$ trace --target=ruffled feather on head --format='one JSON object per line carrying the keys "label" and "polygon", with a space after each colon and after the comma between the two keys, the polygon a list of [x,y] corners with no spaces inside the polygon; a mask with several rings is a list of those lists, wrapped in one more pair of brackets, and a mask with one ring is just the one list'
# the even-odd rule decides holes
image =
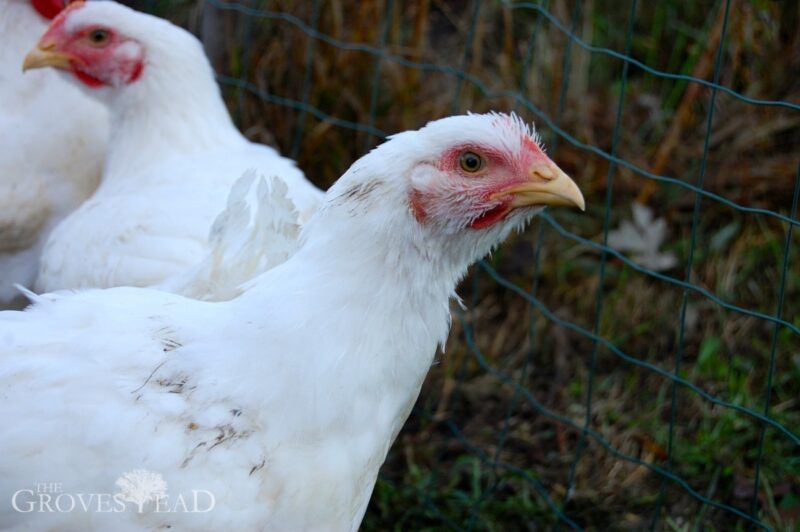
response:
{"label": "ruffled feather on head", "polygon": [[[545,151],[540,135],[537,132],[534,125],[526,122],[518,115],[514,112],[506,113],[492,111],[484,114],[491,118],[493,127],[502,128],[506,134],[519,136],[525,142],[531,142],[540,150]],[[469,117],[477,114],[476,113],[468,112]]]}

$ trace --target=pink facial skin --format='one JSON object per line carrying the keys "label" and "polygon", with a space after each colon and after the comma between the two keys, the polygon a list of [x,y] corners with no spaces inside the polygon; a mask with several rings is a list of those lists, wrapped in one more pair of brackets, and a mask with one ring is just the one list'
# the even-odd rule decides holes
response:
{"label": "pink facial skin", "polygon": [[[439,168],[444,171],[457,176],[466,182],[465,192],[469,191],[479,199],[475,207],[485,204],[485,211],[470,223],[470,227],[474,229],[480,229],[488,227],[504,219],[510,210],[510,197],[505,201],[498,202],[490,198],[493,194],[512,183],[517,164],[509,154],[498,151],[494,149],[476,146],[460,146],[445,153],[439,163]],[[462,169],[460,165],[461,155],[466,152],[472,152],[480,155],[484,162],[483,167],[477,172],[468,172]]]}
{"label": "pink facial skin", "polygon": [[[451,217],[458,216],[472,229],[481,229],[489,227],[505,219],[512,210],[513,194],[503,195],[503,191],[512,189],[529,181],[530,168],[538,162],[550,161],[535,142],[526,136],[522,140],[522,149],[515,152],[499,150],[493,147],[467,145],[454,147],[443,154],[435,167],[447,177],[424,190],[416,190],[411,193],[410,205],[415,218],[420,222],[429,221],[445,212]],[[466,152],[473,152],[481,157],[483,164],[479,171],[469,172],[461,167],[460,158]]]}
{"label": "pink facial skin", "polygon": [[58,51],[68,56],[70,60],[69,70],[83,83],[91,88],[128,85],[136,81],[142,76],[144,68],[144,56],[142,47],[134,41],[126,38],[111,28],[97,25],[81,27],[67,31],[66,22],[71,14],[83,6],[84,2],[73,2],[57,16],[40,41],[40,45],[54,46]]}

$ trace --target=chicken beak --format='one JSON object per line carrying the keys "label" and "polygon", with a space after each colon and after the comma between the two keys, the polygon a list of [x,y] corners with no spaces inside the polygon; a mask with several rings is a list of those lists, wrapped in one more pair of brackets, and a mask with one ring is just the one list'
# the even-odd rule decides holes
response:
{"label": "chicken beak", "polygon": [[58,50],[55,42],[50,42],[40,41],[25,57],[22,67],[23,72],[32,69],[47,67],[51,67],[63,69],[70,68],[72,58],[67,54]]}
{"label": "chicken beak", "polygon": [[580,190],[574,181],[568,176],[554,163],[549,159],[544,157],[539,159],[530,167],[527,181],[510,188],[502,190],[500,194],[505,195],[512,195],[511,208],[530,206],[541,206],[545,205],[558,206],[575,206],[585,211],[585,200]]}

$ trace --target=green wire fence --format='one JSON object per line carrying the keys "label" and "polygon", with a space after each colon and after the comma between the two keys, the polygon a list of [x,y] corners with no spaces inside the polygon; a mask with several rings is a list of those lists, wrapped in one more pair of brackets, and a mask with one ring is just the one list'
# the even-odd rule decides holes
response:
{"label": "green wire fence", "polygon": [[[207,0],[203,2],[140,2],[137,6],[189,26],[204,40],[232,111],[243,130],[254,139],[276,144],[323,187],[386,135],[449,114],[471,111],[515,111],[538,126],[552,156],[586,191],[587,213],[547,211],[525,232],[475,268],[460,290],[467,309],[454,308],[454,327],[446,351],[438,358],[411,419],[390,453],[362,528],[366,529],[534,530],[545,527],[576,529],[795,529],[800,521],[800,272],[797,267],[797,214],[800,185],[800,87],[791,75],[800,69],[800,15],[797,3],[720,0],[715,2],[563,0],[520,2],[465,0],[279,2]],[[612,242],[636,203],[648,206],[652,218],[633,222],[637,231],[675,258],[673,266],[654,266]]]}

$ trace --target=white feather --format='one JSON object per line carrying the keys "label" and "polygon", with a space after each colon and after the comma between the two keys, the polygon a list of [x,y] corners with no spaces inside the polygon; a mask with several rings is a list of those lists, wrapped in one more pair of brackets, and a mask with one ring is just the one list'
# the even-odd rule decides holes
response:
{"label": "white feather", "polygon": [[64,26],[67,30],[99,25],[112,28],[141,45],[146,61],[140,79],[124,86],[93,88],[90,94],[105,101],[111,110],[112,134],[101,185],[94,195],[54,230],[43,253],[37,291],[49,291],[67,288],[156,285],[176,275],[184,275],[213,252],[206,235],[215,219],[226,207],[226,198],[237,179],[249,168],[268,176],[275,176],[287,186],[287,194],[305,220],[314,212],[323,194],[307,181],[294,162],[281,156],[272,148],[247,141],[233,125],[200,42],[188,32],[168,22],[112,2],[91,2],[70,11]]}
{"label": "white feather", "polygon": [[[480,230],[417,222],[408,204],[416,179],[447,179],[432,164],[444,151],[468,142],[490,142],[499,149],[513,144],[506,128],[495,126],[484,114],[435,121],[421,130],[398,135],[355,163],[328,192],[323,206],[302,230],[299,249],[284,262],[251,281],[244,293],[229,301],[208,303],[150,289],[118,288],[59,295],[37,303],[29,311],[0,313],[0,500],[9,501],[15,492],[41,482],[58,482],[65,493],[115,493],[115,480],[130,470],[145,469],[162,475],[172,497],[203,489],[215,494],[215,510],[203,514],[155,512],[150,504],[141,512],[17,512],[0,505],[0,528],[35,530],[267,530],[272,531],[357,530],[382,462],[416,399],[436,349],[446,338],[449,326],[449,299],[468,266],[530,218],[534,210],[520,208],[499,224]],[[242,216],[244,189],[254,185],[252,175],[242,179],[230,196],[229,209],[237,227],[254,216]],[[281,191],[258,183],[260,201]],[[293,225],[291,216],[275,225]],[[225,230],[214,237],[226,242]],[[243,249],[235,244],[224,253]]]}
{"label": "white feather", "polygon": [[20,295],[13,285],[33,286],[37,273],[41,251],[48,236],[56,224],[92,194],[99,181],[108,133],[108,116],[104,107],[88,98],[52,71],[34,71],[23,74],[21,66],[26,52],[30,49],[47,26],[46,22],[32,7],[29,0],[1,0],[0,5],[0,101],[3,109],[0,115],[0,235],[0,308],[4,308]]}
{"label": "white feather", "polygon": [[227,207],[214,221],[209,236],[210,253],[201,263],[185,272],[163,282],[157,288],[197,299],[209,301],[231,300],[242,292],[243,284],[264,272],[286,261],[298,246],[299,220],[294,205],[288,197],[288,189],[283,181],[273,176],[268,181],[261,176],[257,180],[255,171],[248,171],[234,184],[228,197]]}

